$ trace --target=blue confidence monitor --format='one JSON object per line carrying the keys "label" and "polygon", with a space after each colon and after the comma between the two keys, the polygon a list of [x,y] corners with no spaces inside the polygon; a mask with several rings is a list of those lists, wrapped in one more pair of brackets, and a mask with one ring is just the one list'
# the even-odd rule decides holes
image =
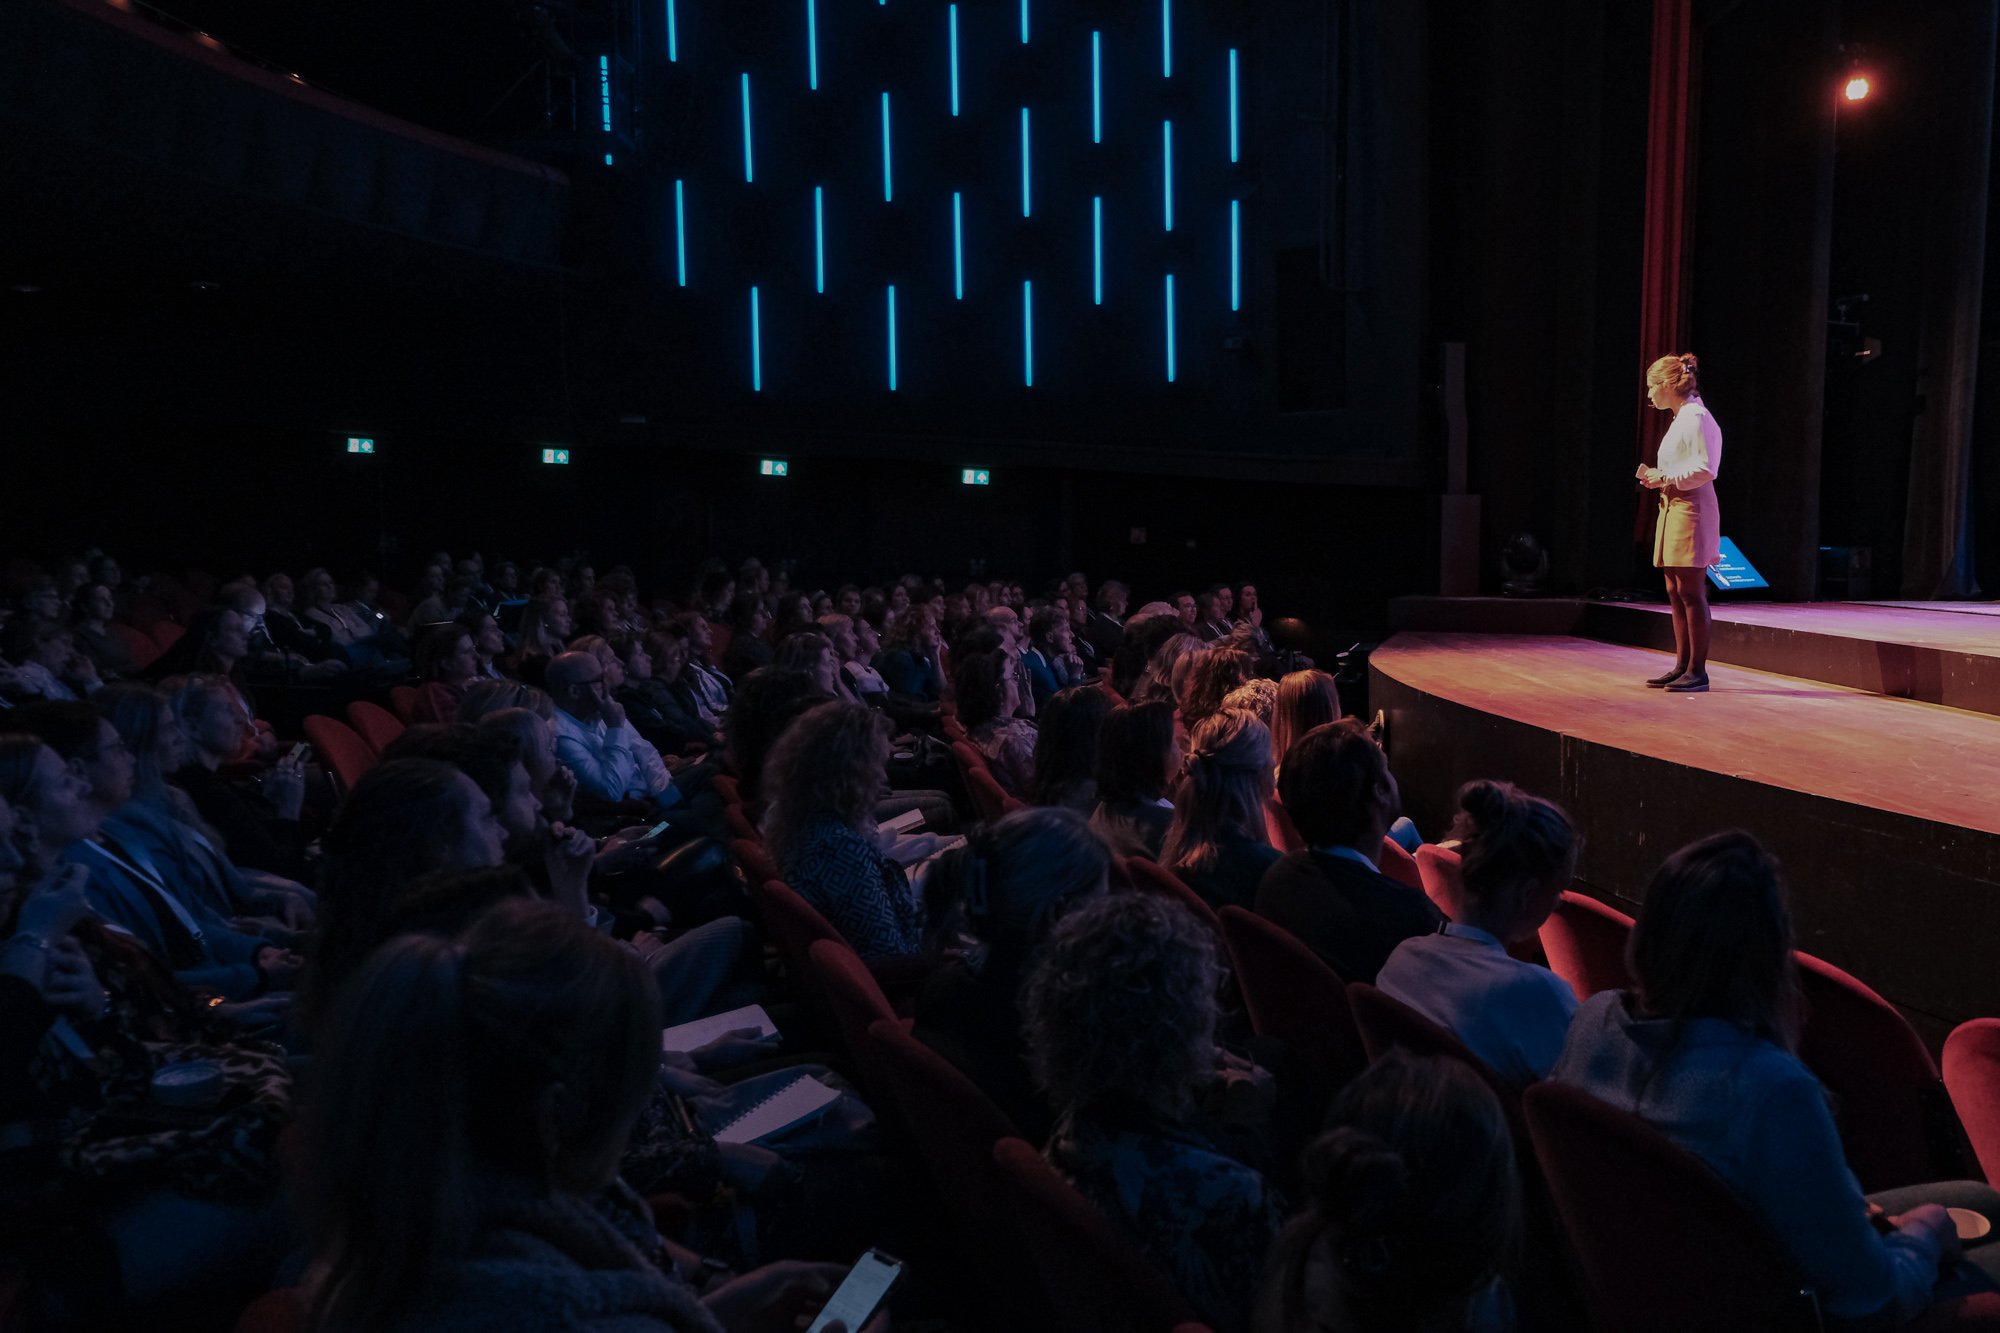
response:
{"label": "blue confidence monitor", "polygon": [[1732,539],[1725,536],[1720,539],[1720,561],[1708,569],[1708,577],[1718,590],[1728,591],[1769,588],[1769,584],[1742,554]]}

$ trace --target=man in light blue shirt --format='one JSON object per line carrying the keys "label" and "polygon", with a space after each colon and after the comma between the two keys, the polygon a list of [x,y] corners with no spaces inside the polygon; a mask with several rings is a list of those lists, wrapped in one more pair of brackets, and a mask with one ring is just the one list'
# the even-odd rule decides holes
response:
{"label": "man in light blue shirt", "polygon": [[557,757],[575,773],[580,791],[592,799],[612,803],[634,798],[651,800],[664,810],[682,803],[683,798],[657,749],[644,739],[628,721],[623,706],[610,697],[601,662],[591,653],[569,652],[554,657],[547,666],[545,681],[557,709],[552,723]]}

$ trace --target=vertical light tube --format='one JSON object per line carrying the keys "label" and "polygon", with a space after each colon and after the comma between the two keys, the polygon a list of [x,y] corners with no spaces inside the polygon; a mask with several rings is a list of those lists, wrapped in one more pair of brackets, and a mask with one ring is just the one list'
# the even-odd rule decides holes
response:
{"label": "vertical light tube", "polygon": [[814,230],[816,269],[816,291],[822,295],[825,290],[825,269],[823,223],[823,187],[814,186]]}
{"label": "vertical light tube", "polygon": [[1029,108],[1023,107],[1020,114],[1022,193],[1022,216],[1026,218],[1031,216],[1032,193],[1031,195],[1030,114]]}
{"label": "vertical light tube", "polygon": [[1173,132],[1171,119],[1163,122],[1163,140],[1164,230],[1172,232],[1174,224],[1173,145]]}
{"label": "vertical light tube", "polygon": [[958,46],[958,7],[956,3],[948,5],[949,25],[949,48],[951,111],[953,118],[960,115],[960,96]]}
{"label": "vertical light tube", "polygon": [[962,230],[962,193],[955,191],[953,195],[953,239],[954,261],[954,285],[955,299],[962,300],[964,296],[964,276]]}
{"label": "vertical light tube", "polygon": [[676,0],[666,0],[667,55],[670,62],[678,62]]}
{"label": "vertical light tube", "polygon": [[888,365],[888,387],[891,392],[897,391],[898,385],[897,326],[896,287],[891,283],[887,288],[887,343]]}
{"label": "vertical light tube", "polygon": [[752,132],[750,88],[750,77],[747,71],[742,73],[740,81],[743,136],[745,181],[751,184],[754,180],[754,164]]}
{"label": "vertical light tube", "polygon": [[761,392],[762,388],[761,363],[761,337],[760,292],[758,286],[752,286],[750,291],[751,348],[752,358],[752,391]]}
{"label": "vertical light tube", "polygon": [[1239,162],[1239,64],[1238,49],[1232,48],[1228,51],[1229,75],[1229,157],[1232,164]]}
{"label": "vertical light tube", "polygon": [[1172,0],[1161,0],[1162,18],[1162,32],[1163,78],[1170,78],[1172,74]]}
{"label": "vertical light tube", "polygon": [[685,239],[686,232],[684,198],[684,182],[681,178],[674,181],[676,237],[676,253],[678,285],[683,288],[687,286],[687,269]]}
{"label": "vertical light tube", "polygon": [[1240,201],[1232,200],[1230,206],[1230,283],[1231,301],[1230,308],[1232,312],[1240,311],[1241,295],[1240,250]]}
{"label": "vertical light tube", "polygon": [[816,10],[817,0],[806,0],[806,12],[808,36],[809,76],[809,90],[817,91],[818,86],[817,73],[817,47]]}
{"label": "vertical light tube", "polygon": [[1033,321],[1032,281],[1024,278],[1023,285],[1024,375],[1024,387],[1032,387],[1034,382],[1034,346]]}
{"label": "vertical light tube", "polygon": [[1103,302],[1103,196],[1093,196],[1093,288],[1094,304],[1101,306]]}
{"label": "vertical light tube", "polygon": [[600,55],[600,84],[602,119],[602,128],[605,133],[612,132],[612,100],[611,77],[608,55]]}
{"label": "vertical light tube", "polygon": [[1030,36],[1029,23],[1029,0],[1020,0],[1019,4],[1020,16],[1020,40],[1023,45],[1028,44]]}
{"label": "vertical light tube", "polygon": [[1165,280],[1165,292],[1166,378],[1169,383],[1176,381],[1176,374],[1175,283],[1173,274],[1167,274]]}
{"label": "vertical light tube", "polygon": [[881,95],[882,153],[885,202],[892,202],[893,198],[891,138],[890,117],[890,94],[885,90]]}
{"label": "vertical light tube", "polygon": [[1101,58],[1101,31],[1093,30],[1092,35],[1092,111],[1093,143],[1102,144]]}

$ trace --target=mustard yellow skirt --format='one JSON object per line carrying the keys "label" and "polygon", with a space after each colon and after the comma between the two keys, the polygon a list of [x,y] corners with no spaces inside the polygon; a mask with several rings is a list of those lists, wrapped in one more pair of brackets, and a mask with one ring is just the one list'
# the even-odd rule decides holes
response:
{"label": "mustard yellow skirt", "polygon": [[1711,567],[1720,561],[1720,516],[1713,485],[1708,484],[1686,493],[1672,488],[1660,490],[1653,559],[1655,567]]}

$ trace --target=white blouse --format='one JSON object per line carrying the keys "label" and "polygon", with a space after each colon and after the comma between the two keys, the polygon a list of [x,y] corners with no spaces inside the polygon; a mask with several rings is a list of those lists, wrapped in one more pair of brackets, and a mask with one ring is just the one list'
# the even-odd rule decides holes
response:
{"label": "white blouse", "polygon": [[1657,466],[1663,482],[1685,492],[1710,484],[1718,474],[1722,447],[1722,433],[1714,417],[1697,396],[1679,408],[1658,450]]}

